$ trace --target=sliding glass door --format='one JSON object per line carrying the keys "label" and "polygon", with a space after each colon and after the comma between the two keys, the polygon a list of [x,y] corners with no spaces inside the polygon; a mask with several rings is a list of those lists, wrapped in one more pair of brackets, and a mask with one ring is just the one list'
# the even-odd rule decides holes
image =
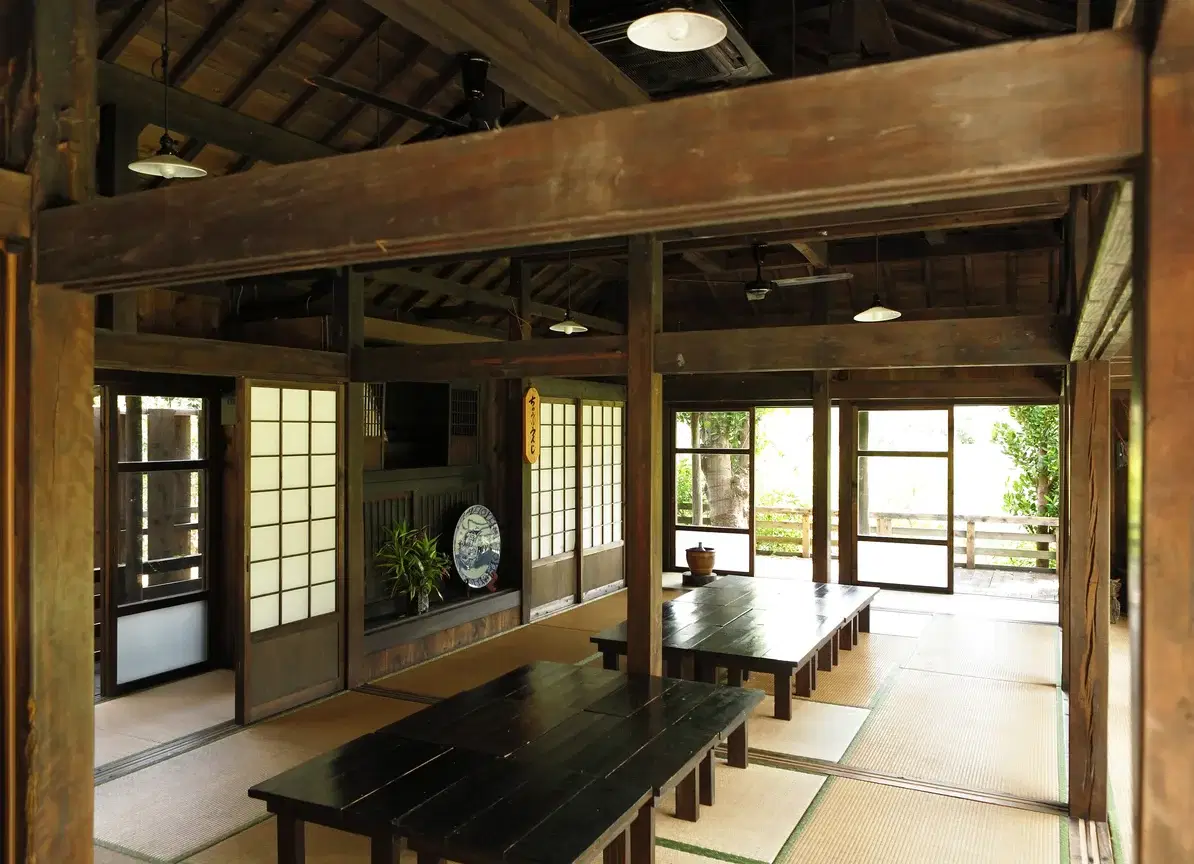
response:
{"label": "sliding glass door", "polygon": [[953,409],[863,409],[858,412],[858,446],[856,463],[857,515],[857,579],[860,584],[925,591],[953,592]]}

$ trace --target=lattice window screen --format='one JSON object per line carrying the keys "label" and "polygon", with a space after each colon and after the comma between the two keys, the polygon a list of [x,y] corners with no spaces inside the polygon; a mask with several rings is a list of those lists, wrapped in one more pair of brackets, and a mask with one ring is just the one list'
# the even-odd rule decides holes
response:
{"label": "lattice window screen", "polygon": [[250,630],[254,632],[332,612],[336,609],[337,536],[337,392],[333,390],[251,386],[249,401],[249,541]]}
{"label": "lattice window screen", "polygon": [[611,402],[589,403],[582,404],[582,524],[584,547],[592,548],[622,541],[623,437],[623,404]]}
{"label": "lattice window screen", "polygon": [[541,404],[541,444],[539,461],[531,467],[531,559],[536,560],[575,551],[576,545],[576,406],[574,402],[551,401],[544,399]]}

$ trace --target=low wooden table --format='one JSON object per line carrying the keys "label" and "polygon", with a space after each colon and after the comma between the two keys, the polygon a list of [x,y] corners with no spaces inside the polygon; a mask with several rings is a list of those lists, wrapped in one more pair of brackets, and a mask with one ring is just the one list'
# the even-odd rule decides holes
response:
{"label": "low wooden table", "polygon": [[713,747],[727,740],[731,765],[746,766],[746,718],[763,696],[761,692],[556,663],[534,663],[441,702],[307,762],[248,790],[277,816],[279,864],[302,863],[306,821],[371,837],[373,864],[395,864],[403,840],[428,864],[449,860],[463,864],[572,864],[603,850],[607,864],[625,861],[632,848],[636,864],[653,862],[654,805],[663,794],[676,789],[678,816],[696,821],[702,804],[714,803]]}
{"label": "low wooden table", "polygon": [[[743,674],[754,672],[774,675],[775,717],[791,720],[793,679],[797,696],[810,696],[816,685],[816,670],[829,671],[839,660],[839,651],[852,649],[858,640],[858,632],[869,632],[870,605],[879,589],[865,587],[724,575],[705,587],[695,589],[663,605],[662,618],[663,651],[669,675],[713,682],[718,668],[726,668],[730,685],[741,684]],[[627,628],[624,622],[590,637],[602,653],[606,669],[616,669],[619,655],[626,654]]]}

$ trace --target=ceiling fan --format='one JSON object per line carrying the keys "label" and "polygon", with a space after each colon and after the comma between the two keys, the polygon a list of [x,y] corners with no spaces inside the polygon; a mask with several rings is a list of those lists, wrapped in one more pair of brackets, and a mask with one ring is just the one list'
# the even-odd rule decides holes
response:
{"label": "ceiling fan", "polygon": [[464,116],[468,119],[464,122],[443,117],[396,101],[378,93],[324,75],[313,75],[306,79],[309,84],[338,93],[347,97],[429,126],[436,127],[449,136],[498,129],[501,108],[498,98],[487,98],[487,83],[490,61],[479,54],[467,53],[460,55],[461,84],[465,95]]}
{"label": "ceiling fan", "polygon": [[755,279],[749,281],[708,278],[676,278],[671,281],[688,282],[737,284],[743,285],[747,301],[756,302],[765,299],[771,291],[780,288],[849,280],[853,278],[853,273],[824,273],[805,276],[771,280],[762,278],[763,256],[766,246],[757,243],[752,248],[756,269]]}

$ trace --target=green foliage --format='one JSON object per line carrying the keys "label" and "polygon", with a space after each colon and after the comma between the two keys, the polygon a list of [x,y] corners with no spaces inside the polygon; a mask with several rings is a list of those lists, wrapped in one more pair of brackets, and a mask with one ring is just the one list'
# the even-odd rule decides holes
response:
{"label": "green foliage", "polygon": [[385,530],[385,540],[374,558],[388,580],[391,597],[404,592],[412,602],[416,602],[420,595],[442,599],[440,584],[447,579],[449,563],[447,556],[439,552],[436,538],[428,537],[424,528],[412,528],[400,521]]}
{"label": "green foliage", "polygon": [[[1007,513],[1016,515],[1057,517],[1059,513],[1059,410],[1057,405],[1039,405],[1035,406],[1015,406],[1008,409],[1013,423],[996,423],[992,431],[992,440],[999,445],[1003,453],[1012,459],[1019,472],[1015,477],[1009,479],[1004,496],[1004,506]],[[1048,533],[1048,529],[1040,529],[1039,533]]]}

